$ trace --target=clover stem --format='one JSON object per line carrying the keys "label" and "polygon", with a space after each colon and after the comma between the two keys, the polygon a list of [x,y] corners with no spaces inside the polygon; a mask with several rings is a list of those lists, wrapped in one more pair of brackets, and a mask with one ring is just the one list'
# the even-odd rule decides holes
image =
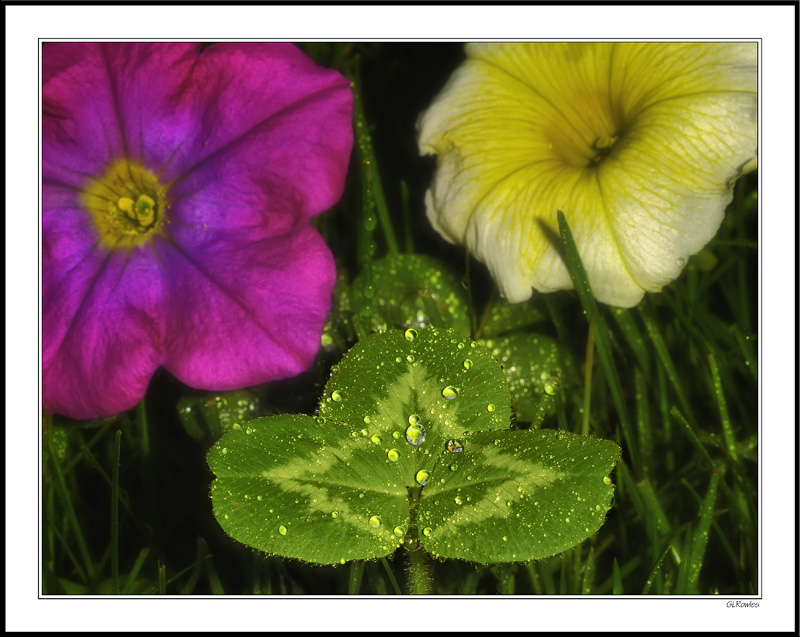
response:
{"label": "clover stem", "polygon": [[409,574],[409,587],[411,595],[423,595],[430,594],[432,581],[430,565],[427,561],[427,556],[426,551],[420,547],[417,549],[408,548],[409,564],[408,572]]}
{"label": "clover stem", "polygon": [[427,553],[419,542],[419,532],[417,524],[417,514],[422,488],[408,488],[409,497],[410,527],[411,542],[406,547],[409,560],[408,573],[410,595],[421,595],[430,594],[431,590],[432,579],[430,566],[427,560]]}

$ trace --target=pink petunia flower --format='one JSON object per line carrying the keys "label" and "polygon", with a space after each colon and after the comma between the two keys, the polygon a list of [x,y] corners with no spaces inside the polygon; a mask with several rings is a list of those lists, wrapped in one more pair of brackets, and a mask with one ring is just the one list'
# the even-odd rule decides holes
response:
{"label": "pink petunia flower", "polygon": [[352,142],[352,94],[349,81],[334,70],[321,68],[291,44],[224,43],[203,48],[199,43],[49,43],[42,48],[42,171],[43,399],[47,410],[80,419],[111,415],[134,406],[143,396],[153,373],[161,364],[185,384],[211,390],[233,389],[295,375],[309,368],[317,351],[335,280],[333,255],[308,220],[334,205],[342,193]]}

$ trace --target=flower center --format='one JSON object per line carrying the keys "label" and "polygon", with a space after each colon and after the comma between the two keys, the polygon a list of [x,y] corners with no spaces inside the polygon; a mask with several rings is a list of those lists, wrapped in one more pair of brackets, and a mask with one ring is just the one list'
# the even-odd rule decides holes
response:
{"label": "flower center", "polygon": [[165,196],[167,188],[160,184],[156,175],[142,166],[124,159],[113,163],[103,176],[93,180],[83,192],[82,200],[85,207],[89,211],[96,226],[102,243],[108,248],[131,247],[149,241],[154,234],[163,234],[162,227],[164,223],[167,201]]}
{"label": "flower center", "polygon": [[625,124],[623,114],[613,107],[607,90],[594,87],[589,89],[577,91],[565,96],[559,104],[559,110],[553,113],[546,125],[546,131],[548,146],[553,154],[567,164],[579,168],[594,168],[610,155],[621,139]]}

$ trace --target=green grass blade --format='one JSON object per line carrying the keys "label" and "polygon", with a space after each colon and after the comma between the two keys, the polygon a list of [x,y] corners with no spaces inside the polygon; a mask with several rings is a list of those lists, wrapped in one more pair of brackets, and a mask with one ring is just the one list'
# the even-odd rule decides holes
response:
{"label": "green grass blade", "polygon": [[750,336],[745,336],[742,329],[738,325],[734,325],[733,332],[738,345],[745,361],[746,366],[757,382],[758,378],[758,361],[753,349]]}
{"label": "green grass blade", "polygon": [[645,479],[637,484],[639,494],[646,510],[651,523],[660,536],[671,532],[672,527],[654,490],[648,479]]}
{"label": "green grass blade", "polygon": [[679,424],[687,437],[703,458],[709,467],[714,467],[714,462],[705,447],[695,433],[692,427],[677,408],[673,406],[670,412],[671,414]]}
{"label": "green grass blade", "polygon": [[614,558],[613,565],[613,585],[612,594],[616,595],[620,595],[624,594],[624,590],[622,582],[622,578],[620,572],[619,566],[616,558]]}
{"label": "green grass blade", "polygon": [[721,422],[725,441],[728,452],[734,462],[739,462],[739,458],[736,440],[730,420],[721,381],[719,367],[717,362],[715,356],[709,354],[708,358],[713,378],[714,392],[720,413]]}
{"label": "green grass blade", "polygon": [[119,474],[122,430],[117,430],[114,441],[114,463],[112,467],[111,501],[111,576],[112,594],[120,594],[119,563]]}
{"label": "green grass blade", "polygon": [[350,565],[350,569],[348,581],[348,595],[358,595],[360,591],[363,577],[365,562],[361,560],[353,560]]}
{"label": "green grass blade", "polygon": [[589,435],[590,414],[591,408],[592,379],[595,323],[590,322],[586,348],[586,356],[584,382],[584,395],[581,433],[585,436]]}
{"label": "green grass blade", "polygon": [[582,307],[590,323],[594,322],[595,332],[595,341],[598,357],[604,372],[621,424],[622,429],[634,469],[638,472],[640,468],[639,450],[634,437],[626,406],[623,398],[620,378],[615,365],[605,322],[598,308],[571,232],[563,213],[558,210],[557,215],[564,253],[564,258]]}
{"label": "green grass blade", "polygon": [[166,565],[159,560],[157,563],[158,575],[158,580],[157,589],[159,595],[165,595],[167,582],[166,581]]}
{"label": "green grass blade", "polygon": [[532,562],[528,562],[526,565],[531,581],[531,585],[535,595],[544,595],[544,590],[541,577],[537,570],[536,565]]}
{"label": "green grass blade", "polygon": [[637,430],[641,448],[643,467],[653,468],[653,437],[650,414],[650,397],[643,372],[637,367],[634,371],[634,381],[636,408],[636,416]]}
{"label": "green grass blade", "polygon": [[401,206],[403,214],[404,226],[404,232],[405,252],[408,254],[413,254],[415,250],[414,246],[413,231],[410,208],[409,201],[410,198],[408,186],[405,180],[400,180],[400,190]]}
{"label": "green grass blade", "polygon": [[642,595],[648,594],[661,568],[663,562],[665,558],[672,548],[671,545],[664,550],[656,562],[648,578],[642,591]]}
{"label": "green grass blade", "polygon": [[710,485],[702,504],[699,514],[700,518],[697,528],[694,533],[691,551],[690,563],[688,567],[687,582],[687,589],[690,594],[698,593],[699,578],[702,567],[710,529],[713,519],[719,481],[721,476],[724,472],[724,467],[720,467],[712,475]]}
{"label": "green grass blade", "polygon": [[138,576],[150,552],[150,548],[143,548],[138,555],[130,572],[121,590],[121,594],[128,594],[132,591]]}
{"label": "green grass blade", "polygon": [[55,486],[65,512],[66,516],[75,538],[81,558],[83,562],[85,572],[91,586],[94,581],[95,574],[94,568],[82,530],[73,506],[67,486],[57,458],[52,446],[50,436],[45,436],[45,443],[50,457],[51,465],[55,479]]}
{"label": "green grass blade", "polygon": [[83,583],[88,585],[89,581],[85,571],[66,540],[64,536],[52,522],[48,518],[48,527],[52,532],[64,551],[67,558],[69,560],[78,576]]}
{"label": "green grass blade", "polygon": [[388,561],[385,557],[381,557],[380,560],[384,567],[385,571],[393,589],[395,594],[399,595],[402,594],[399,586],[392,570],[391,566]]}
{"label": "green grass blade", "polygon": [[588,595],[592,593],[592,590],[596,569],[594,546],[590,546],[589,552],[584,566],[584,570],[581,585],[581,594]]}
{"label": "green grass blade", "polygon": [[650,369],[650,354],[640,330],[635,321],[633,311],[620,308],[615,308],[610,313],[616,324],[629,346],[640,368],[647,374]]}
{"label": "green grass blade", "polygon": [[657,325],[650,315],[644,304],[640,304],[638,309],[643,320],[648,335],[656,351],[658,359],[664,369],[671,384],[676,393],[681,406],[689,421],[693,423],[693,418],[689,400],[669,351],[662,335]]}
{"label": "green grass blade", "polygon": [[380,176],[369,133],[365,116],[361,87],[360,71],[356,70],[357,77],[354,86],[354,99],[356,130],[356,149],[359,163],[362,167],[362,179],[364,199],[364,215],[363,226],[370,234],[376,224],[374,216],[377,213],[387,246],[389,254],[397,254],[399,250],[387,206]]}
{"label": "green grass blade", "polygon": [[225,592],[212,558],[205,561],[206,573],[211,591],[212,595],[224,595]]}

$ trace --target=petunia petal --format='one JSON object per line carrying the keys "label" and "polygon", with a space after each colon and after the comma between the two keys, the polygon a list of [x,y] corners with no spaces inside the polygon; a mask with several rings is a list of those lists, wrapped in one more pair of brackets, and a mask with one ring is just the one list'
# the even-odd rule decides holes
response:
{"label": "petunia petal", "polygon": [[190,386],[217,390],[237,388],[295,375],[309,368],[319,347],[320,334],[328,311],[335,278],[335,269],[332,254],[316,230],[301,222],[280,236],[250,239],[244,232],[236,242],[214,233],[192,245],[180,246],[158,240],[158,254],[170,281],[168,307],[169,324],[164,347],[164,367]]}
{"label": "petunia petal", "polygon": [[102,55],[102,45],[95,43],[46,43],[43,48],[42,65],[43,82],[42,105],[42,182],[71,186],[76,189],[83,188],[91,177],[102,173],[110,157],[122,157],[124,147],[117,108],[109,79],[109,72]]}
{"label": "petunia petal", "polygon": [[[177,202],[171,215],[181,223],[212,230],[254,231],[275,234],[292,225],[298,215],[309,217],[328,209],[341,197],[349,157],[352,147],[352,96],[348,84],[339,82],[328,86],[273,114],[238,138],[198,163],[170,189],[168,197]],[[232,183],[237,184],[234,190],[228,186]]]}
{"label": "petunia petal", "polygon": [[49,284],[43,291],[43,402],[48,410],[81,419],[109,416],[132,407],[143,397],[151,377],[159,363],[159,352],[163,343],[162,292],[161,272],[155,267],[152,255],[143,250],[109,252],[95,249],[74,266],[66,276]]}
{"label": "petunia petal", "polygon": [[[318,66],[293,45],[286,43],[230,43],[214,44],[200,51],[200,45],[107,44],[103,49],[119,100],[119,108],[128,153],[133,160],[141,161],[148,169],[161,173],[165,183],[184,175],[198,164],[249,137],[274,118],[309,101],[321,101],[328,106],[328,113],[339,123],[336,107],[341,106],[343,115],[352,99],[349,83],[339,72]],[[328,129],[331,145],[347,145],[348,131],[336,124]]]}

